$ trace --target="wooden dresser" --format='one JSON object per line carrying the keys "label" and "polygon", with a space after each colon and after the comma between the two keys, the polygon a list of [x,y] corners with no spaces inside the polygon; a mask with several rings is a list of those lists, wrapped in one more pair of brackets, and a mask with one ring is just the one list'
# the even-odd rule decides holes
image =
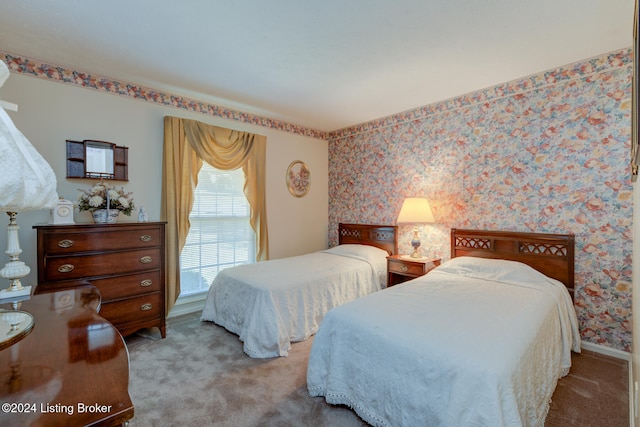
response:
{"label": "wooden dresser", "polygon": [[37,254],[38,284],[34,293],[42,293],[89,284],[97,287],[102,297],[100,315],[109,321],[125,336],[146,327],[159,327],[163,339],[166,335],[165,294],[165,222],[148,222],[142,223],[51,225],[37,225],[33,227],[37,230]]}

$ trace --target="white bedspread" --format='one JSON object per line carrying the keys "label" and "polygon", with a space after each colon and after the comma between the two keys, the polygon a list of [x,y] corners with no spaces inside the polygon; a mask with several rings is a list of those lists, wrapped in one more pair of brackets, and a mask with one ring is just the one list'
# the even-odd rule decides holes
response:
{"label": "white bedspread", "polygon": [[292,342],[305,340],[316,332],[326,312],[334,307],[379,290],[386,285],[386,251],[367,245],[342,245],[331,249],[304,255],[229,268],[218,273],[210,288],[201,319],[214,322],[237,334],[244,343],[244,350],[250,357],[261,358],[287,356]]}
{"label": "white bedspread", "polygon": [[327,314],[314,340],[307,371],[307,386],[311,396],[325,396],[327,403],[348,405],[371,425],[382,426],[542,426],[558,379],[567,374],[571,363],[571,350],[580,351],[580,343],[575,312],[567,290],[563,285],[522,264],[506,261],[461,257],[444,264],[421,278],[401,284],[334,309]]}

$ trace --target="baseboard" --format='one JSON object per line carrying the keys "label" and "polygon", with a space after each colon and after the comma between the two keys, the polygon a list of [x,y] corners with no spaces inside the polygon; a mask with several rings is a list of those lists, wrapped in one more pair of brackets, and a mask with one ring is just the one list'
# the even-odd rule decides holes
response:
{"label": "baseboard", "polygon": [[631,354],[627,352],[600,345],[582,341],[581,344],[581,348],[586,350],[624,360],[631,362]]}
{"label": "baseboard", "polygon": [[184,315],[189,314],[196,312],[200,312],[203,310],[206,298],[206,293],[202,294],[196,295],[179,299],[171,310],[167,317],[167,318],[171,318]]}
{"label": "baseboard", "polygon": [[630,427],[634,427],[635,423],[635,415],[638,410],[637,406],[638,404],[636,400],[638,397],[637,395],[639,391],[635,390],[636,384],[633,377],[633,368],[632,370],[633,365],[630,360],[629,367],[629,407]]}

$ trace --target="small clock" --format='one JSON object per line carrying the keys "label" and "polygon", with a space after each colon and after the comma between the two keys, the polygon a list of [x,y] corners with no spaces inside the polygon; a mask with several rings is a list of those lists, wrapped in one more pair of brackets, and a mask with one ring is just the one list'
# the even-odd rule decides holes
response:
{"label": "small clock", "polygon": [[51,211],[51,223],[58,225],[71,224],[75,224],[73,216],[73,203],[70,201],[61,198],[57,201],[55,206]]}

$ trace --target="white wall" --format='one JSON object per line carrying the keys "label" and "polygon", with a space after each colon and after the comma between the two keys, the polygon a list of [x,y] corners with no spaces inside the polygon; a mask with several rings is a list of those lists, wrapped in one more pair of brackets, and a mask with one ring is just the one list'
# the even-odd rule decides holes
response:
{"label": "white wall", "polygon": [[[129,181],[115,183],[124,186],[126,191],[132,191],[136,206],[145,206],[151,221],[160,219],[163,130],[163,117],[168,115],[198,120],[210,124],[267,135],[267,214],[271,259],[305,253],[327,248],[328,207],[328,149],[326,141],[189,112],[129,98],[18,74],[12,74],[0,89],[0,99],[18,104],[19,112],[8,112],[16,125],[50,164],[56,173],[58,194],[72,201],[76,199],[79,188],[88,188],[96,181],[66,178],[66,161],[65,140],[104,140],[129,147]],[[36,234],[31,225],[48,222],[49,211],[22,212],[17,217],[20,230],[21,260],[31,267],[32,271],[22,284],[36,285]],[[311,190],[304,198],[295,198],[287,191],[285,178],[287,166],[294,160],[303,160],[311,170]],[[7,245],[6,226],[9,218],[3,213],[0,217],[0,251],[5,252]],[[92,222],[89,214],[75,210],[75,222]],[[137,209],[131,217],[120,215],[119,221],[137,221]],[[0,268],[8,261],[8,257],[0,257]],[[6,284],[0,282],[0,288],[6,288]]]}

